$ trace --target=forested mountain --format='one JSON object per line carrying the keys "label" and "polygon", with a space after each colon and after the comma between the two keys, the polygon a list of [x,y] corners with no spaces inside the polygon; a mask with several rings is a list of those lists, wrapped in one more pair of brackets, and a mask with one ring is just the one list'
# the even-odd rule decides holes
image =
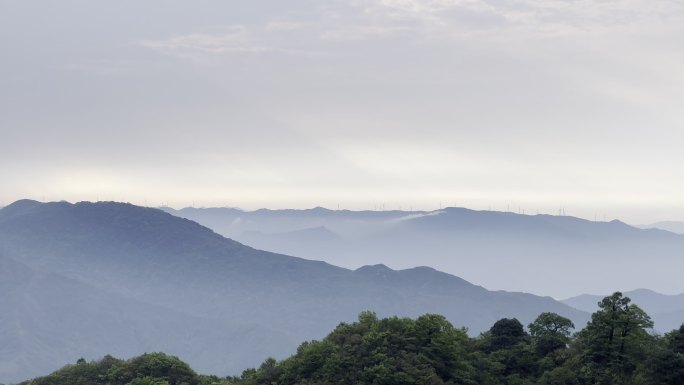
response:
{"label": "forested mountain", "polygon": [[679,385],[684,384],[684,324],[662,337],[648,333],[653,323],[647,314],[628,298],[617,292],[600,300],[598,308],[584,328],[572,336],[575,325],[568,319],[553,313],[542,313],[526,328],[516,319],[505,318],[495,322],[488,331],[475,338],[469,338],[463,331],[453,327],[444,317],[428,313],[414,320],[394,317],[379,320],[373,313],[362,313],[356,323],[340,325],[324,339],[301,345],[295,355],[283,361],[267,360],[256,370],[245,371],[240,379],[233,379],[232,383],[245,385],[290,384],[395,384],[550,385],[564,384],[587,385]]}
{"label": "forested mountain", "polygon": [[[10,306],[15,314],[0,316],[0,329],[4,335],[22,336],[13,348],[0,348],[0,362],[15,363],[2,366],[0,381],[8,382],[57,368],[66,358],[84,355],[91,359],[108,351],[125,355],[149,351],[166,350],[187,360],[200,371],[224,374],[236,373],[261,361],[266,350],[278,358],[294,351],[297,341],[320,338],[340,321],[352,321],[360,311],[372,310],[381,316],[416,316],[426,313],[443,313],[454,325],[467,327],[473,335],[485,330],[500,317],[514,317],[526,323],[543,311],[554,311],[583,325],[589,315],[549,298],[520,293],[492,292],[457,277],[424,267],[395,271],[381,264],[350,270],[319,262],[260,251],[223,237],[192,221],[176,217],[159,210],[118,203],[40,203],[32,201],[19,201],[0,210],[0,251],[5,265],[24,272],[26,279],[3,279],[3,284],[12,285],[2,299],[21,306]],[[4,272],[14,278],[22,276],[4,268]],[[46,330],[57,331],[48,336],[39,333]],[[32,363],[15,357],[32,357]],[[240,359],[217,359],[239,355]]]}
{"label": "forested mountain", "polygon": [[267,359],[256,369],[245,370],[241,376],[219,377],[198,375],[186,364],[177,358],[160,353],[148,354],[125,361],[107,356],[98,361],[88,362],[81,360],[47,376],[25,382],[21,385],[281,385],[376,384],[399,385],[637,385],[684,385],[684,325],[662,336],[650,334],[651,321],[648,315],[628,298],[617,292],[602,299],[590,322],[576,333],[573,321],[554,313],[542,313],[526,327],[517,319],[504,318],[497,321],[484,333],[474,338],[468,336],[465,330],[454,327],[445,317],[435,314],[424,314],[415,319],[394,317],[380,319],[372,312],[362,312],[356,322],[341,324],[320,341],[311,341],[301,344],[294,355],[284,360]]}
{"label": "forested mountain", "polygon": [[107,292],[92,285],[51,272],[34,270],[23,264],[5,257],[0,257],[0,348],[0,382],[15,382],[54,369],[66,360],[72,361],[80,357],[101,357],[107,354],[130,356],[149,351],[161,350],[191,358],[201,369],[222,368],[228,361],[235,369],[253,365],[255,356],[273,355],[282,356],[292,350],[285,347],[296,342],[281,332],[272,331],[257,323],[239,324],[192,315],[138,300],[131,297]]}
{"label": "forested mountain", "polygon": [[[460,208],[447,208],[428,212],[406,211],[365,211],[329,210],[321,208],[306,210],[266,210],[248,211],[226,208],[186,208],[181,210],[163,209],[176,215],[194,220],[223,234],[253,247],[325,261],[340,266],[356,268],[371,260],[396,268],[413,267],[418,257],[423,264],[491,288],[506,288],[562,298],[577,295],[577,282],[581,279],[583,292],[609,292],[618,287],[628,289],[643,287],[665,292],[682,292],[679,270],[684,270],[684,262],[680,257],[684,248],[684,236],[657,229],[639,229],[618,221],[590,221],[569,216],[525,215],[509,212],[477,211]],[[307,242],[299,242],[303,233],[307,234]],[[325,226],[326,232],[310,230]]]}

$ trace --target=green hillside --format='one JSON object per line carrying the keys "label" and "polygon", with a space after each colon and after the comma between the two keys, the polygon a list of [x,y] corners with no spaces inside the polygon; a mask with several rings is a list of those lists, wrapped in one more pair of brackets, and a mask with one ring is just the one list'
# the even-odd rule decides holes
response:
{"label": "green hillside", "polygon": [[245,370],[240,377],[219,377],[198,375],[178,358],[159,353],[147,354],[124,362],[108,356],[99,361],[88,363],[82,360],[47,376],[28,381],[24,385],[181,385],[230,384],[253,385],[325,385],[329,384],[426,385],[458,384],[479,385],[571,385],[629,385],[684,384],[684,326],[662,336],[648,333],[653,324],[648,315],[619,292],[601,300],[598,310],[582,330],[573,334],[574,325],[570,320],[554,313],[543,313],[526,328],[516,319],[500,319],[489,330],[476,337],[469,337],[465,330],[456,328],[442,315],[426,314],[415,319],[394,317],[380,319],[372,312],[361,312],[357,322],[341,324],[323,340],[302,343],[294,355],[280,362],[269,358],[258,368]]}

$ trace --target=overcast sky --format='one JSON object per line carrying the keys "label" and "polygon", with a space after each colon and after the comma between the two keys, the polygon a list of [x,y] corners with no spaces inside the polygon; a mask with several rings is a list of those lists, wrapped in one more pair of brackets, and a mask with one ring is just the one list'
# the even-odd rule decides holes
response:
{"label": "overcast sky", "polygon": [[567,214],[590,218],[619,218],[636,224],[684,217],[684,3],[679,0],[281,0],[182,1],[178,0],[56,1],[0,0],[0,206],[21,198],[44,200],[122,200],[151,205],[239,206],[246,209],[323,206],[365,210],[384,203],[386,208],[437,209],[440,204],[489,209],[553,213],[563,206]]}

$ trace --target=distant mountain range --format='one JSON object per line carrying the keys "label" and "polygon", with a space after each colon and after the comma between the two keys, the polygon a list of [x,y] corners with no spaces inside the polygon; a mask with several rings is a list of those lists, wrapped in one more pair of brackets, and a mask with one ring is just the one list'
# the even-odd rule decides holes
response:
{"label": "distant mountain range", "polygon": [[[300,341],[322,337],[341,320],[353,321],[362,310],[374,310],[380,315],[416,316],[428,312],[443,313],[457,326],[466,326],[473,335],[485,330],[502,317],[516,317],[526,324],[543,311],[557,312],[583,325],[589,314],[549,298],[520,293],[490,291],[454,276],[424,266],[397,271],[378,264],[351,270],[324,263],[257,250],[224,237],[196,223],[158,210],[111,202],[70,204],[66,202],[45,203],[23,200],[0,209],[0,331],[0,382],[11,382],[48,372],[82,356],[90,360],[106,353],[128,356],[157,349],[178,355],[203,372],[234,374],[263,361],[268,353],[283,356],[292,353]],[[329,242],[340,241],[325,228],[293,233],[304,243],[309,236]],[[416,264],[426,264],[428,249],[416,256]]]}
{"label": "distant mountain range", "polygon": [[684,234],[684,222],[674,221],[664,221],[646,225],[639,225],[635,227],[646,229],[659,229],[668,231],[679,234]]}
{"label": "distant mountain range", "polygon": [[[650,315],[656,324],[656,329],[661,332],[667,332],[673,329],[678,328],[684,323],[684,294],[672,295],[661,294],[648,289],[639,289],[622,293],[626,296]],[[605,295],[594,295],[585,294],[567,299],[560,301],[576,308],[588,312],[594,312],[598,308],[597,305]]]}
{"label": "distant mountain range", "polygon": [[684,292],[680,271],[684,270],[684,236],[657,229],[639,229],[619,221],[595,222],[567,216],[523,215],[507,212],[477,211],[460,208],[448,208],[431,212],[381,211],[337,211],[320,208],[305,210],[269,210],[245,211],[228,208],[187,208],[179,210],[164,208],[167,212],[196,221],[224,235],[254,247],[281,253],[325,261],[342,267],[357,268],[372,261],[396,268],[409,268],[421,263],[491,288],[524,291],[562,298],[576,295],[578,290],[589,292],[611,292],[616,288],[648,287],[663,292]]}

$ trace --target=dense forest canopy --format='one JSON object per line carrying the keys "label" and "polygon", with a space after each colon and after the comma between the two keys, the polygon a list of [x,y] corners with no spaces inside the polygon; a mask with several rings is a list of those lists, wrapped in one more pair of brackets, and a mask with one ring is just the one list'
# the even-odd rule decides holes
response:
{"label": "dense forest canopy", "polygon": [[28,381],[24,385],[264,385],[309,384],[440,385],[445,384],[490,385],[607,385],[618,384],[671,385],[684,384],[684,324],[678,329],[661,336],[651,333],[652,322],[647,314],[617,291],[599,302],[599,308],[581,331],[571,334],[575,327],[570,320],[554,313],[543,313],[526,328],[516,319],[502,319],[476,338],[469,337],[464,329],[454,327],[441,315],[427,314],[414,319],[393,317],[380,319],[372,312],[361,312],[357,322],[341,324],[323,340],[303,343],[294,355],[280,362],[269,357],[259,368],[245,370],[240,377],[222,377],[199,375],[178,358],[159,353],[148,354],[125,361],[107,356],[100,360],[88,363],[82,360],[47,376]]}

